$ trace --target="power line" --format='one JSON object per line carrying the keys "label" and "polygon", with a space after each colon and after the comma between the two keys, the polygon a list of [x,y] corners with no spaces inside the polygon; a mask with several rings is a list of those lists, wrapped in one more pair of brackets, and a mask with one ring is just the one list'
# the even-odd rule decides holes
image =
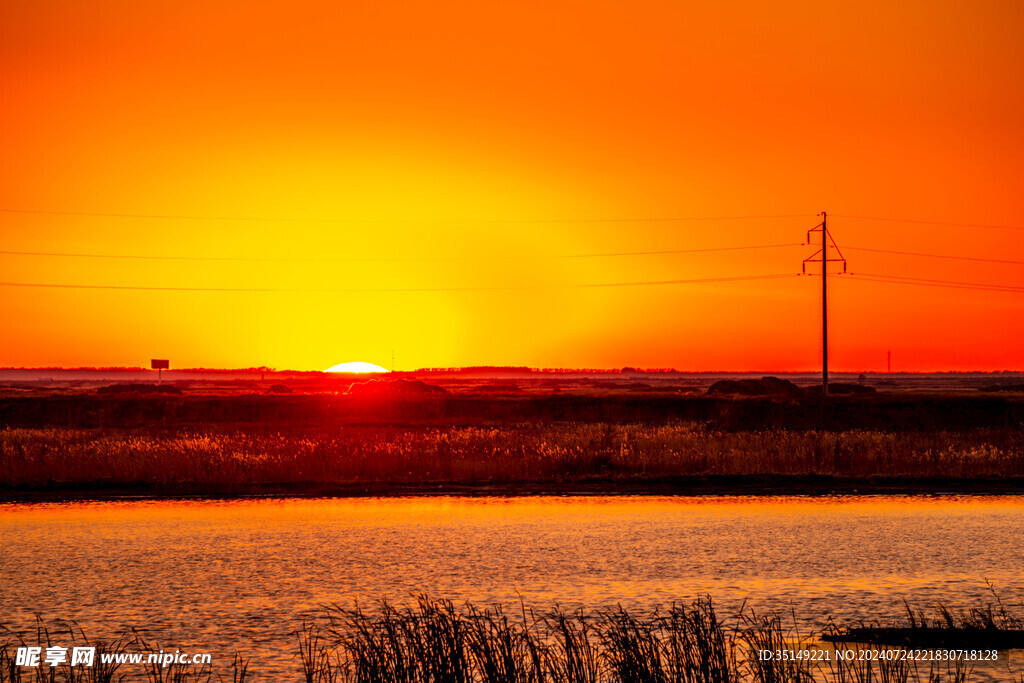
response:
{"label": "power line", "polygon": [[664,255],[732,251],[783,248],[806,246],[801,243],[789,243],[787,244],[759,245],[688,249],[643,251],[633,252],[621,252],[555,255],[550,258],[587,258],[633,256]]}
{"label": "power line", "polygon": [[[360,223],[390,223],[511,224],[547,223],[560,224],[583,223],[620,223],[718,221],[806,218],[815,214],[774,214],[729,216],[661,217],[556,218],[497,219],[395,218],[305,217],[284,217],[212,215],[108,212],[68,211],[36,209],[2,208],[0,213],[13,214],[145,219],[250,222]],[[1015,226],[872,216],[833,214],[835,218],[917,224],[1014,230],[1024,230],[1024,226]]]}
{"label": "power line", "polygon": [[[1014,293],[1024,292],[1024,287],[1019,287],[1015,285],[1006,285],[990,283],[981,283],[930,279],[916,278],[883,274],[877,274],[858,272],[839,273],[828,277],[838,277],[847,276],[863,280],[869,280],[894,284],[916,284],[954,287],[968,289],[975,289],[987,291],[998,291]],[[801,273],[802,276],[821,277],[820,273]]]}
{"label": "power line", "polygon": [[1024,293],[1024,287],[1012,285],[956,281],[948,280],[919,278],[881,274],[856,272],[848,275],[860,279],[867,279],[894,284],[912,284],[993,291],[997,291],[1013,293]]}
{"label": "power line", "polygon": [[187,256],[110,254],[94,253],[20,251],[2,250],[0,255],[110,259],[173,261],[238,262],[381,262],[495,260],[517,260],[531,258],[570,259],[662,255],[768,249],[804,246],[800,243],[757,245],[687,249],[569,254],[494,255],[490,256],[453,256],[377,257],[271,257]]}
{"label": "power line", "polygon": [[[111,212],[67,211],[36,209],[2,208],[0,213],[13,214],[148,219],[246,222],[362,223],[449,223],[460,224],[486,223],[490,224],[571,223],[668,222],[750,220],[801,218],[813,217],[815,214],[780,214],[684,217],[657,217],[560,218],[492,219],[400,218],[383,218],[251,216]],[[1016,226],[872,216],[833,214],[833,218],[919,224],[1015,230],[1024,230],[1024,226]]]}
{"label": "power line", "polygon": [[903,223],[947,226],[954,227],[989,228],[994,229],[1017,230],[1024,230],[1024,226],[1013,226],[986,224],[950,222],[884,217],[859,216],[849,215],[832,215],[835,217],[847,219]]}
{"label": "power line", "polygon": [[1024,265],[1024,261],[975,257],[949,255],[943,254],[927,253],[859,247],[844,246],[845,249],[856,251],[923,257],[979,262]]}
{"label": "power line", "polygon": [[954,284],[931,283],[890,279],[851,274],[854,276],[854,280],[860,282],[872,282],[886,284],[906,285],[955,289],[1008,293],[1014,294],[1019,293],[1024,293],[1024,290],[1018,290]]}
{"label": "power line", "polygon": [[44,288],[67,289],[188,292],[263,293],[407,293],[432,292],[489,291],[632,287],[714,283],[792,278],[800,276],[795,273],[710,278],[601,283],[464,287],[361,288],[227,288],[205,287],[166,287],[123,285],[100,285],[45,283],[0,282],[0,287]]}
{"label": "power line", "polygon": [[[654,286],[661,286],[783,279],[809,276],[820,277],[818,273],[787,273],[709,278],[601,283],[491,286],[475,287],[420,287],[398,288],[237,288],[215,287],[175,287],[120,285],[98,285],[67,283],[0,282],[1,287],[131,291],[201,292],[244,293],[394,293],[527,290],[606,288]],[[911,284],[1014,293],[1024,293],[1024,288],[1011,285],[927,279],[867,273],[848,273],[847,276],[861,280],[893,284]]]}
{"label": "power line", "polygon": [[523,219],[492,219],[372,218],[312,217],[261,217],[194,215],[119,213],[107,212],[62,211],[19,209],[0,209],[0,213],[13,214],[72,216],[90,217],[214,221],[254,222],[355,223],[434,223],[467,224],[484,223],[493,224],[562,223],[604,223],[671,222],[750,220],[796,218],[810,217],[808,214],[683,217],[629,217],[607,218],[545,218]]}
{"label": "power line", "polygon": [[[518,255],[375,257],[253,257],[119,254],[67,252],[0,250],[0,255],[40,257],[54,257],[129,260],[231,262],[393,262],[546,259],[566,259],[668,255],[782,248],[806,246],[805,242],[782,244],[754,245],[684,249],[676,249],[618,252],[602,252],[571,254],[540,254]],[[1024,265],[1024,261],[881,249],[865,247],[843,246],[847,250],[897,255],[1016,265]]]}

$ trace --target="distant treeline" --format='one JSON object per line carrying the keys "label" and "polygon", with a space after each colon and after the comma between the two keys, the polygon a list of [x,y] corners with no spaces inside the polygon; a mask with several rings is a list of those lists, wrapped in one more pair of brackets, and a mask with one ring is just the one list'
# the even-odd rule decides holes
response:
{"label": "distant treeline", "polygon": [[614,369],[604,368],[536,368],[525,366],[466,366],[464,367],[445,367],[423,368],[418,369],[412,372],[427,374],[521,374],[525,373],[550,374],[628,374],[632,373],[649,374],[679,374],[683,372],[674,368],[646,368],[626,367]]}

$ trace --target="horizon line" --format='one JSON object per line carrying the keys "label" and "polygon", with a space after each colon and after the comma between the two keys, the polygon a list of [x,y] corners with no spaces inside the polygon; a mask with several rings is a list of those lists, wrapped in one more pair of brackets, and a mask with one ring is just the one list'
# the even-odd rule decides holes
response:
{"label": "horizon line", "polygon": [[[364,373],[327,372],[321,369],[280,369],[267,366],[235,367],[187,367],[162,370],[168,373],[235,373],[252,374],[261,373],[322,375],[327,377],[352,374],[441,374],[471,371],[484,372],[491,371],[518,372],[544,374],[584,374],[588,373],[609,374],[785,374],[804,374],[821,375],[821,369],[742,369],[688,370],[684,369],[625,366],[613,368],[585,368],[490,365],[471,365],[444,367],[425,367],[409,370],[388,370],[384,372]],[[943,369],[886,371],[871,369],[830,369],[829,374],[917,375],[932,374],[1024,374],[1024,369]],[[140,366],[48,366],[27,367],[0,366],[0,372],[86,371],[91,372],[157,372],[151,368]]]}

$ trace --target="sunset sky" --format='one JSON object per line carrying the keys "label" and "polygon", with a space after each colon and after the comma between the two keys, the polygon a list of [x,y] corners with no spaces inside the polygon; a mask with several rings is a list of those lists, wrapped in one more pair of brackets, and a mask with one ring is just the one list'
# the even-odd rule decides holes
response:
{"label": "sunset sky", "polygon": [[[533,1],[276,2],[4,0],[0,7],[0,282],[0,366],[135,366],[163,356],[174,366],[321,369],[350,360],[411,368],[487,364],[563,367],[795,370],[819,367],[820,277],[735,278],[796,274],[815,247],[799,246],[823,209],[853,275],[830,279],[831,363],[835,370],[884,370],[888,349],[898,370],[1024,369],[1024,2],[916,0],[843,3]],[[767,247],[669,254],[634,252]]]}

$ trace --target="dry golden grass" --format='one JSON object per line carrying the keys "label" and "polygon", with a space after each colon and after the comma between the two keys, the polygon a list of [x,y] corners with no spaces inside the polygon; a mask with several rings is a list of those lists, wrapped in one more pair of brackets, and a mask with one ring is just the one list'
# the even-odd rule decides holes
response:
{"label": "dry golden grass", "polygon": [[189,482],[216,485],[319,482],[493,482],[573,480],[601,477],[640,479],[718,475],[815,475],[861,477],[932,477],[963,478],[1024,476],[1024,442],[1018,429],[937,432],[819,431],[770,430],[737,432],[715,431],[690,423],[664,425],[563,424],[433,428],[339,427],[312,432],[193,431],[161,433],[90,429],[7,429],[0,432],[0,485],[8,487],[80,483]]}

